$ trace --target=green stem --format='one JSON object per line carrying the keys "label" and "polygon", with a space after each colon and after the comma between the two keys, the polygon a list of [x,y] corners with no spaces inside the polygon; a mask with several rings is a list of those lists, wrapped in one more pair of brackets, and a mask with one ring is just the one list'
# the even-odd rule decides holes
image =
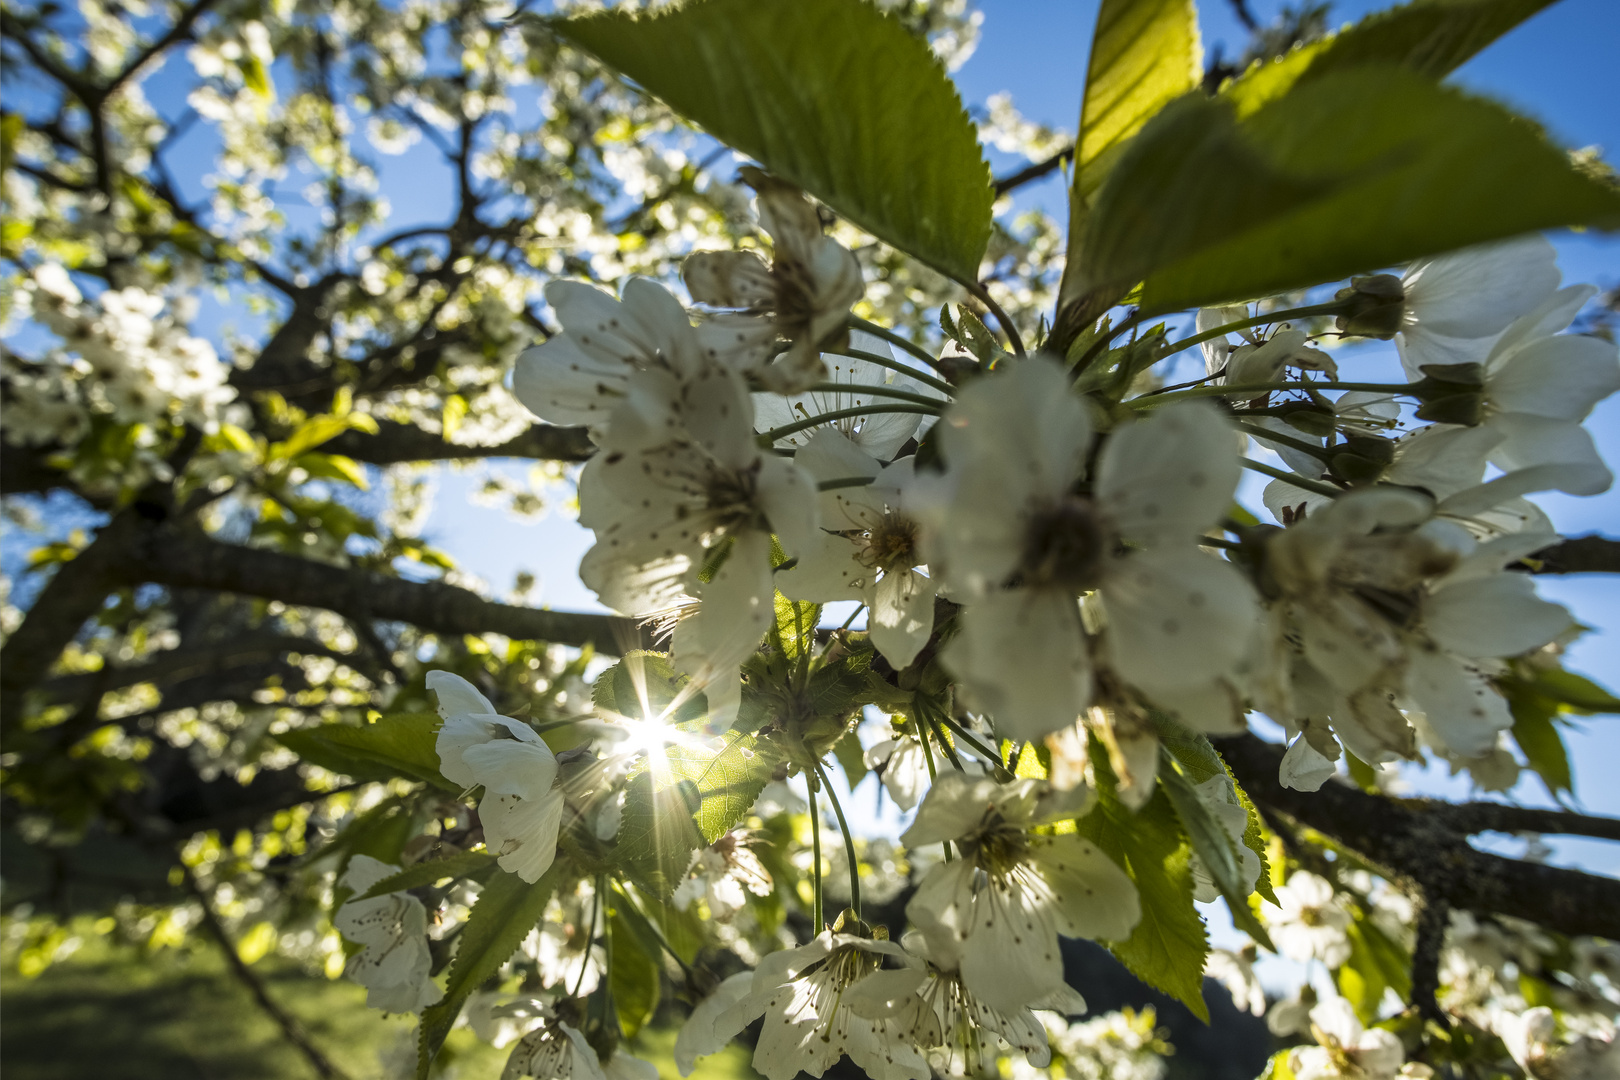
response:
{"label": "green stem", "polygon": [[846,477],[823,481],[818,483],[818,491],[824,491],[835,490],[844,488],[864,486],[873,482],[877,478],[868,476],[862,477]]}
{"label": "green stem", "polygon": [[961,282],[968,292],[980,300],[997,320],[1008,339],[1013,353],[1021,357],[1025,355],[1025,348],[1012,320],[994,299],[986,286],[979,282]]}
{"label": "green stem", "polygon": [[941,714],[938,720],[946,726],[951,733],[966,744],[984,759],[1001,767],[1002,763],[1000,755],[993,752],[986,747],[970,733],[953,720]]}
{"label": "green stem", "polygon": [[823,382],[815,384],[808,388],[808,392],[850,394],[863,394],[875,397],[889,398],[933,406],[940,408],[948,404],[937,398],[899,389],[885,385],[861,384],[836,382]]}
{"label": "green stem", "polygon": [[1413,390],[1412,384],[1395,384],[1323,381],[1315,382],[1296,382],[1252,383],[1194,387],[1187,389],[1142,396],[1124,403],[1135,408],[1152,408],[1172,400],[1228,396],[1297,390],[1304,391],[1366,391],[1396,394],[1410,394]]}
{"label": "green stem", "polygon": [[592,944],[596,935],[598,911],[605,908],[605,899],[599,890],[593,894],[592,905],[588,930],[583,949],[581,967],[572,995],[577,998],[581,991],[585,974],[590,962],[590,952]]}
{"label": "green stem", "polygon": [[892,405],[874,405],[834,411],[815,416],[770,430],[759,435],[757,440],[767,448],[777,440],[810,428],[838,420],[883,413],[918,413],[926,415],[939,415],[940,407],[927,407],[916,404],[896,404]]}
{"label": "green stem", "polygon": [[1322,445],[1309,443],[1302,440],[1272,432],[1260,427],[1237,420],[1236,427],[1253,437],[1266,440],[1293,448],[1324,461],[1331,459],[1332,452]]}
{"label": "green stem", "polygon": [[1240,458],[1240,464],[1245,468],[1283,481],[1299,489],[1333,498],[1344,494],[1343,490],[1321,482],[1307,479],[1248,458]]}
{"label": "green stem", "polygon": [[[925,762],[929,773],[931,786],[937,781],[937,772],[926,724],[920,718],[914,716],[913,720],[921,743],[925,753]],[[947,840],[943,844],[945,861],[950,862],[952,858],[951,842]]]}
{"label": "green stem", "polygon": [[850,878],[851,906],[858,920],[862,917],[862,908],[858,868],[858,859],[853,838],[840,803],[821,763],[817,761],[814,766],[818,780],[827,791],[843,836],[845,846]]}
{"label": "green stem", "polygon": [[847,348],[839,351],[826,350],[833,355],[840,355],[862,360],[902,373],[919,382],[948,394],[954,394],[954,388],[948,383],[890,357],[854,348]]}
{"label": "green stem", "polygon": [[838,629],[841,631],[848,630],[855,620],[866,606],[864,603],[859,603],[842,625]]}
{"label": "green stem", "polygon": [[923,348],[889,329],[852,315],[847,322],[851,327],[874,335],[912,354],[937,370],[939,366],[938,360]]}
{"label": "green stem", "polygon": [[821,859],[820,821],[817,800],[816,784],[812,779],[813,774],[806,774],[809,811],[812,829],[813,873],[813,892],[812,919],[814,933],[818,936],[825,930],[823,903]]}
{"label": "green stem", "polygon": [[1332,301],[1325,303],[1265,313],[1219,326],[1172,343],[1167,348],[1166,356],[1172,355],[1205,341],[1247,328],[1279,322],[1289,318],[1299,318],[1341,313],[1344,309],[1343,301]]}

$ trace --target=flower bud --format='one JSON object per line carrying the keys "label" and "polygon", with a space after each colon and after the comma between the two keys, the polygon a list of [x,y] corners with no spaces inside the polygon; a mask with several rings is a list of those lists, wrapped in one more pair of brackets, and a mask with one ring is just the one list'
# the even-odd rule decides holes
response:
{"label": "flower bud", "polygon": [[1420,402],[1415,416],[1426,421],[1472,426],[1480,423],[1484,397],[1484,374],[1482,365],[1475,363],[1428,365],[1420,368],[1425,377],[1411,387],[1410,391]]}
{"label": "flower bud", "polygon": [[1368,483],[1377,480],[1393,461],[1394,445],[1390,440],[1368,435],[1351,435],[1345,439],[1342,448],[1329,460],[1329,470],[1338,478],[1351,483]]}
{"label": "flower bud", "polygon": [[1401,279],[1389,273],[1352,278],[1350,287],[1339,290],[1335,297],[1344,303],[1343,313],[1337,318],[1336,326],[1343,333],[1358,336],[1387,339],[1400,329],[1405,309],[1405,291]]}

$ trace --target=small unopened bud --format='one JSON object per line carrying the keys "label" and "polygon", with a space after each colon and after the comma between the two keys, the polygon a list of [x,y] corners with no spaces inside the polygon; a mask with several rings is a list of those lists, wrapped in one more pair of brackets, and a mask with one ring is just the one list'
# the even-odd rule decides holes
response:
{"label": "small unopened bud", "polygon": [[1418,418],[1432,422],[1474,426],[1481,421],[1484,398],[1484,375],[1482,366],[1476,363],[1428,365],[1420,368],[1425,377],[1411,386],[1410,391],[1421,402],[1415,414]]}
{"label": "small unopened bud", "polygon": [[1330,471],[1338,478],[1351,483],[1369,483],[1378,479],[1393,461],[1394,445],[1392,441],[1374,436],[1354,435],[1346,439],[1341,449],[1333,455],[1329,463]]}
{"label": "small unopened bud", "polygon": [[1344,304],[1343,312],[1336,320],[1338,331],[1349,335],[1387,339],[1400,329],[1405,307],[1404,287],[1400,278],[1389,273],[1351,278],[1350,287],[1339,290],[1335,298]]}

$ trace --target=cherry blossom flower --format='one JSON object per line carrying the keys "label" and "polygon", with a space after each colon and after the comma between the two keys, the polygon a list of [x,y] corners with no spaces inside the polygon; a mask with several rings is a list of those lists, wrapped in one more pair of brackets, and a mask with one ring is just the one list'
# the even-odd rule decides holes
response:
{"label": "cherry blossom flower", "polygon": [[1302,963],[1314,959],[1321,960],[1329,969],[1336,969],[1350,958],[1351,947],[1346,931],[1352,920],[1350,914],[1335,900],[1333,884],[1316,875],[1304,870],[1291,873],[1284,885],[1274,888],[1279,903],[1276,914],[1267,909],[1267,926],[1273,941],[1284,956]]}
{"label": "cherry blossom flower", "polygon": [[1311,1027],[1320,1045],[1296,1048],[1290,1055],[1290,1065],[1299,1080],[1392,1080],[1401,1070],[1406,1055],[1400,1039],[1392,1032],[1378,1028],[1365,1029],[1348,1001],[1335,997],[1323,1001],[1310,1011]]}
{"label": "cherry blossom flower", "polygon": [[1231,715],[1209,716],[1209,703],[1226,699],[1217,685],[1243,661],[1258,614],[1251,586],[1233,566],[1198,551],[1196,537],[1224,514],[1239,476],[1235,435],[1205,403],[1168,405],[1141,421],[1115,431],[1105,444],[1087,497],[1075,494],[1093,434],[1085,404],[1069,388],[1069,375],[1056,363],[1036,357],[969,384],[942,420],[941,447],[947,470],[932,494],[919,497],[931,570],[966,605],[958,633],[943,653],[946,664],[1007,737],[1030,740],[1073,724],[1093,695],[1093,668],[1076,594],[1094,591],[1105,626],[1101,656],[1119,679],[1196,726],[1232,726]]}
{"label": "cherry blossom flower", "polygon": [[[347,962],[346,975],[368,988],[367,1005],[388,1012],[415,1013],[443,998],[443,991],[431,978],[432,959],[429,948],[427,914],[421,901],[405,892],[391,892],[364,899],[352,899],[344,903],[333,918],[333,926],[347,939],[364,947]],[[354,855],[338,885],[360,895],[387,878],[400,872],[400,868],[363,854]]]}
{"label": "cherry blossom flower", "polygon": [[1005,785],[952,773],[939,777],[901,840],[910,848],[953,840],[963,857],[933,866],[908,905],[906,914],[926,939],[929,953],[941,967],[959,970],[969,991],[992,1009],[1009,1014],[1058,992],[1064,984],[1058,935],[1113,940],[1126,939],[1139,917],[1139,900],[1130,878],[1102,852],[1075,834],[1047,835],[1030,831],[1051,816],[1073,816],[1078,805],[1073,792],[1057,793],[1041,781],[1021,780]]}

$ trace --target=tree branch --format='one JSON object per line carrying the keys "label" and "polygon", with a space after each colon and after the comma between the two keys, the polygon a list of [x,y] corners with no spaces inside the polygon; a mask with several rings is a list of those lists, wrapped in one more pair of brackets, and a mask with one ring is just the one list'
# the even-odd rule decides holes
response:
{"label": "tree branch", "polygon": [[1318,792],[1301,792],[1282,787],[1277,776],[1284,749],[1249,735],[1218,739],[1215,743],[1250,796],[1260,805],[1301,822],[1349,848],[1393,878],[1415,882],[1430,903],[1443,902],[1456,909],[1523,918],[1564,934],[1620,937],[1620,881],[1576,871],[1495,856],[1474,850],[1467,842],[1468,827],[1457,827],[1422,803],[1417,806],[1330,781]]}
{"label": "tree branch", "polygon": [[156,528],[137,540],[130,581],[223,591],[334,611],[347,617],[404,622],[438,634],[498,633],[520,640],[538,640],[582,646],[588,643],[604,654],[619,655],[628,649],[648,647],[650,639],[633,620],[609,615],[531,609],[489,601],[466,589],[438,582],[415,582],[269,551],[223,543],[199,534]]}
{"label": "tree branch", "polygon": [[198,0],[184,10],[169,31],[149,45],[117,74],[101,91],[102,98],[110,97],[121,85],[137,75],[145,66],[175,44],[190,37],[191,30],[196,22],[218,0]]}
{"label": "tree branch", "polygon": [[384,465],[410,461],[451,460],[504,457],[515,457],[576,462],[588,459],[596,450],[584,428],[537,424],[507,442],[493,446],[467,446],[445,442],[441,435],[410,425],[382,422],[376,435],[351,430],[323,445],[322,451],[346,456],[371,464]]}
{"label": "tree branch", "polygon": [[325,1080],[347,1080],[346,1074],[339,1069],[314,1045],[298,1020],[279,1005],[269,994],[263,983],[239,955],[235,944],[213,909],[211,899],[182,859],[179,864],[188,890],[201,907],[204,924],[215,939],[230,969],[249,992],[259,1006],[278,1026],[287,1040],[301,1053],[315,1073]]}
{"label": "tree branch", "polygon": [[1539,574],[1620,573],[1620,541],[1593,534],[1564,540],[1560,543],[1537,552],[1531,557],[1542,563],[1535,572]]}
{"label": "tree branch", "polygon": [[1001,195],[1044,177],[1059,168],[1064,161],[1073,157],[1075,146],[1070,144],[1049,157],[994,181],[994,190],[997,195]]}
{"label": "tree branch", "polygon": [[1511,832],[1530,832],[1543,834],[1587,836],[1620,842],[1620,819],[1585,815],[1564,811],[1523,807],[1491,802],[1449,803],[1442,800],[1412,799],[1402,803],[1415,812],[1437,815],[1445,819],[1448,825],[1470,835],[1486,831]]}

